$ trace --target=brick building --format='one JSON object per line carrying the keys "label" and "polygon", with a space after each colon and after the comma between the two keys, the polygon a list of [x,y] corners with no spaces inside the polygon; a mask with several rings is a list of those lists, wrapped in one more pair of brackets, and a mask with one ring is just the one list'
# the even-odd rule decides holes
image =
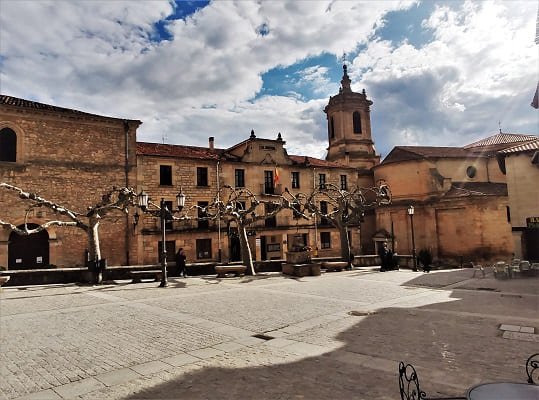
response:
{"label": "brick building", "polygon": [[[0,180],[38,194],[43,197],[79,213],[84,213],[86,207],[96,204],[104,193],[114,186],[134,186],[136,182],[136,131],[141,121],[110,118],[2,95],[0,99]],[[0,229],[0,265],[15,269],[39,268],[49,265],[60,267],[82,266],[84,261],[84,253],[88,246],[87,234],[80,229],[69,227],[51,227],[41,233],[23,237],[4,229]],[[118,217],[103,220],[100,229],[102,252],[111,264],[127,264],[136,260],[130,252],[132,237],[132,225],[126,216],[118,215]],[[27,203],[21,202],[15,192],[2,190],[0,194],[0,218],[16,225],[23,224]],[[40,224],[59,217],[43,207],[35,209],[30,213],[28,220],[30,224]]]}

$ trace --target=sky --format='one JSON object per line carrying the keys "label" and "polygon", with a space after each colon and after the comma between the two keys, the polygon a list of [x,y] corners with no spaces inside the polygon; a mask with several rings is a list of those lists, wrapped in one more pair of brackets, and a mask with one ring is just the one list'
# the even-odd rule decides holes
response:
{"label": "sky", "polygon": [[325,109],[330,96],[337,94],[346,62],[354,91],[365,89],[371,105],[372,136],[378,153],[385,157],[395,145],[462,146],[500,132],[538,135],[539,112],[530,105],[538,81],[539,47],[535,42],[538,0],[510,1],[337,1],[333,0],[217,1],[126,1],[0,0],[0,90],[3,94],[111,117],[142,120],[137,140],[207,147],[209,136],[215,137],[215,147],[227,148],[248,138],[252,128],[257,137],[275,139],[280,131],[289,154],[325,158],[328,142]]}

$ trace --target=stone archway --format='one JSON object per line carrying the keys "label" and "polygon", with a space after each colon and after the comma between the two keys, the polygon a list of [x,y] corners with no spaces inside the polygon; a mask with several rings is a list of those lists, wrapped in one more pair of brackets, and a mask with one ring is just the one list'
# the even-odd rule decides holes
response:
{"label": "stone archway", "polygon": [[[14,232],[10,233],[8,245],[8,269],[14,270],[25,269],[34,269],[43,268],[49,265],[49,236],[48,231],[44,230],[38,233],[30,235],[20,235]],[[35,224],[28,224],[28,229],[34,229],[39,226]],[[18,227],[24,229],[24,224]]]}

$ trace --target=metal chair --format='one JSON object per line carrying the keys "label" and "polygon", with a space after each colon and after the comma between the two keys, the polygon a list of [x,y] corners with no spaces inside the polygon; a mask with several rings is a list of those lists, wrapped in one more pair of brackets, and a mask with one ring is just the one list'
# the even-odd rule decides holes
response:
{"label": "metal chair", "polygon": [[475,278],[475,276],[477,272],[481,272],[482,273],[482,277],[485,278],[485,271],[482,265],[478,264],[479,265],[476,265],[472,262],[470,262],[471,266],[474,270],[474,272],[472,278]]}
{"label": "metal chair", "polygon": [[503,277],[508,278],[510,277],[509,271],[509,267],[507,265],[504,261],[499,261],[493,265],[493,269],[495,278],[499,278]]}
{"label": "metal chair", "polygon": [[538,385],[539,383],[539,353],[535,353],[529,357],[526,363],[526,371],[528,378],[528,383]]}
{"label": "metal chair", "polygon": [[521,272],[524,273],[529,273],[531,269],[531,265],[529,261],[525,260],[524,260],[520,262],[519,267]]}
{"label": "metal chair", "polygon": [[415,368],[410,364],[405,364],[402,360],[399,364],[399,387],[401,400],[447,400],[466,399],[466,397],[439,397],[435,398],[431,397],[427,397],[425,392],[420,389],[419,380]]}

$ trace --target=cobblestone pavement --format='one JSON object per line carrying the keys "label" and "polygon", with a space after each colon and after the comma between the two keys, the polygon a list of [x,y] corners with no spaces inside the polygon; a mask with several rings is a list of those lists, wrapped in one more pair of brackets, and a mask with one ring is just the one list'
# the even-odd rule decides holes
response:
{"label": "cobblestone pavement", "polygon": [[423,388],[431,396],[464,395],[469,387],[481,382],[501,380],[525,382],[524,362],[529,355],[539,351],[539,277],[497,280],[488,272],[485,278],[472,278],[472,270],[446,270],[424,274],[405,270],[380,273],[370,268],[295,279],[271,272],[252,277],[218,279],[208,276],[183,279],[173,277],[168,288],[159,288],[156,283],[131,284],[125,281],[97,286],[59,285],[4,288],[0,294],[0,342],[1,346],[0,393],[6,399],[344,399],[398,399],[397,364],[402,359],[416,366]]}

